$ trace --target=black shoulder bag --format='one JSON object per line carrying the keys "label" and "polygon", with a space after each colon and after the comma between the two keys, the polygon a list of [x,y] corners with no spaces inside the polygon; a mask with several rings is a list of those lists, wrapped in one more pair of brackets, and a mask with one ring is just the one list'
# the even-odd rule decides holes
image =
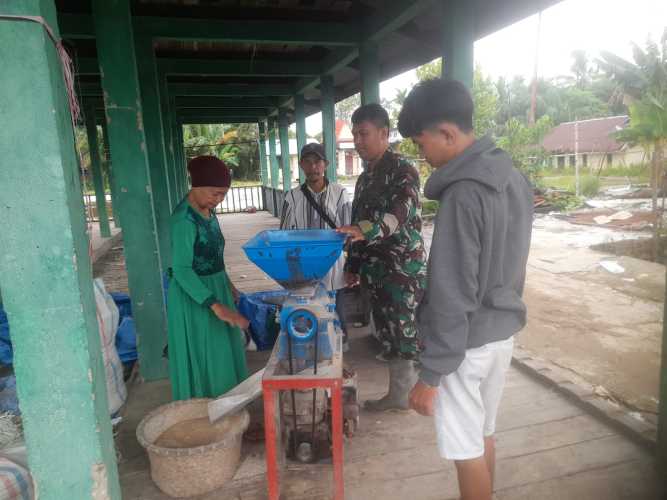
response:
{"label": "black shoulder bag", "polygon": [[338,227],[336,225],[326,212],[315,200],[311,192],[305,183],[300,186],[301,191],[312,208],[314,208],[319,215],[321,219],[325,221],[332,229],[336,229]]}

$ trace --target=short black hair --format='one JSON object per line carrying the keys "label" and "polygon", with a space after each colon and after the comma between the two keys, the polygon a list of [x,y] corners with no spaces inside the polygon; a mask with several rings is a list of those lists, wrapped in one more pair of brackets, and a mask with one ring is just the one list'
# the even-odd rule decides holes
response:
{"label": "short black hair", "polygon": [[442,122],[449,122],[458,126],[462,131],[467,133],[473,131],[473,116],[474,106],[470,92],[463,83],[455,80],[436,78],[421,82],[415,86],[406,98],[398,118],[398,127],[400,134],[404,137],[413,137],[418,135],[426,129]]}
{"label": "short black hair", "polygon": [[351,120],[353,125],[358,125],[363,122],[368,121],[374,124],[376,127],[381,128],[385,127],[389,129],[390,127],[390,122],[388,113],[382,106],[376,103],[370,103],[357,108],[352,115]]}

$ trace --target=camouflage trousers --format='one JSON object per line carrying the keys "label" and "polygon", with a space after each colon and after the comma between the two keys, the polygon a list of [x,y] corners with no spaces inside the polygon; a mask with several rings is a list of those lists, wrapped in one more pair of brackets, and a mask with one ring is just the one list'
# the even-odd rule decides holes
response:
{"label": "camouflage trousers", "polygon": [[419,352],[419,343],[417,338],[416,317],[416,309],[423,296],[425,283],[424,275],[409,276],[399,272],[386,274],[379,279],[368,279],[362,271],[362,285],[369,293],[376,335],[383,347],[382,355],[386,359],[417,359]]}

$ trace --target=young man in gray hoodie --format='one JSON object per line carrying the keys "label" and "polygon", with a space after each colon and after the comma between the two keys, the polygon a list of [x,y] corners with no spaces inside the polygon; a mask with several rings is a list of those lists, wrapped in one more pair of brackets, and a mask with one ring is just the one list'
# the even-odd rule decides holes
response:
{"label": "young man in gray hoodie", "polygon": [[472,127],[473,103],[469,92],[461,82],[436,79],[419,83],[406,98],[398,123],[400,133],[416,142],[427,161],[435,169],[425,186],[425,197],[440,201],[428,263],[425,295],[418,310],[418,328],[421,345],[419,380],[410,393],[410,406],[423,415],[434,415],[440,454],[444,459],[455,460],[462,500],[491,500],[495,460],[494,430],[496,416],[513,350],[513,337],[526,324],[526,308],[522,299],[533,217],[533,191],[527,179],[513,166],[511,158],[488,137],[476,138]]}

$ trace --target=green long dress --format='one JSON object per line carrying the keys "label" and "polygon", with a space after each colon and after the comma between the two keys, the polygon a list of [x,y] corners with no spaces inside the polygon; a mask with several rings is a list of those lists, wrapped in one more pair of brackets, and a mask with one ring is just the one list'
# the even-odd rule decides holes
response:
{"label": "green long dress", "polygon": [[199,397],[216,397],[228,391],[247,377],[243,334],[241,330],[217,318],[210,308],[214,301],[235,309],[231,285],[224,266],[224,250],[225,242],[217,219],[213,213],[208,219],[193,209],[186,197],[175,209],[171,217],[172,266],[168,295],[169,368],[174,401]]}

